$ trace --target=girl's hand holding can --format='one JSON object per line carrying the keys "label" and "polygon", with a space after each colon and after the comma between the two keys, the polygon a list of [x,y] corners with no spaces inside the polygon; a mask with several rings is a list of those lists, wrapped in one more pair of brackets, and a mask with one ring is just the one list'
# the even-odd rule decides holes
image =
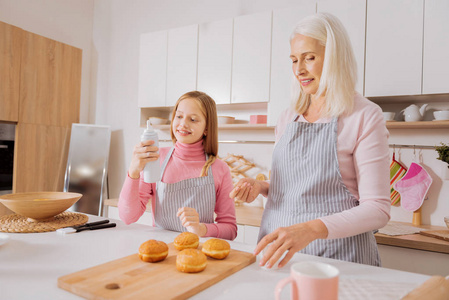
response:
{"label": "girl's hand holding can", "polygon": [[155,143],[151,140],[147,140],[149,141],[144,141],[140,142],[134,147],[133,154],[129,170],[128,171],[129,177],[136,179],[140,177],[140,172],[142,172],[145,166],[148,162],[157,160],[160,157],[158,152],[159,148],[155,146],[151,146]]}

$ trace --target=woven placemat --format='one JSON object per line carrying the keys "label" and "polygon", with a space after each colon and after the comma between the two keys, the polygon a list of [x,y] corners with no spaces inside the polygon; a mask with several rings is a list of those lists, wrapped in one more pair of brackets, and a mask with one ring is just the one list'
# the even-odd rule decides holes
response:
{"label": "woven placemat", "polygon": [[47,232],[54,231],[60,228],[68,227],[72,226],[76,226],[84,224],[88,221],[88,216],[80,213],[66,211],[48,220],[39,221],[35,220],[16,214],[5,215],[0,217],[0,231],[4,232],[17,233],[32,233]]}

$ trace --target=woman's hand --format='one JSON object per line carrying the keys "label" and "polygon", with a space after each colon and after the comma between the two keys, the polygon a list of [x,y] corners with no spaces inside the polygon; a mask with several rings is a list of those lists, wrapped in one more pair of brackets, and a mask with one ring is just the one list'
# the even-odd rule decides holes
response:
{"label": "woman's hand", "polygon": [[183,207],[178,209],[177,216],[181,220],[182,224],[182,226],[186,228],[188,231],[196,234],[201,237],[202,236],[203,236],[207,233],[207,229],[205,225],[205,224],[199,222],[199,215],[197,211],[193,208],[187,207]]}
{"label": "woman's hand", "polygon": [[150,146],[154,144],[154,141],[150,140],[144,141],[139,143],[135,145],[131,162],[128,172],[129,176],[134,179],[138,179],[140,177],[140,173],[145,167],[146,163],[157,160],[160,157],[158,152],[159,148],[155,146]]}
{"label": "woman's hand", "polygon": [[288,227],[282,227],[265,236],[258,244],[254,252],[254,255],[258,255],[264,248],[268,246],[259,264],[268,268],[272,268],[275,264],[284,254],[287,250],[287,253],[278,265],[278,268],[283,268],[296,252],[300,251],[313,241],[320,238],[326,238],[328,234],[327,228],[321,220],[317,219],[308,222],[296,224]]}
{"label": "woman's hand", "polygon": [[[255,200],[260,193],[266,195],[268,192],[268,183],[250,178],[244,178],[239,180],[239,181],[231,192],[229,196],[230,198],[249,203]],[[263,185],[266,184],[266,186]]]}

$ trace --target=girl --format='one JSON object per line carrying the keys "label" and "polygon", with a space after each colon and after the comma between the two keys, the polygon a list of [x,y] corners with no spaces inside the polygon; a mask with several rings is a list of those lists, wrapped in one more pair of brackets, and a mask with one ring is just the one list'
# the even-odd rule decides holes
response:
{"label": "girl", "polygon": [[[232,240],[237,236],[237,229],[234,202],[229,196],[233,186],[229,168],[223,161],[216,159],[218,151],[218,132],[216,106],[214,100],[205,93],[197,91],[192,91],[181,96],[174,107],[171,124],[171,136],[175,147],[160,148],[161,181],[156,183],[145,183],[141,174],[146,163],[155,160],[159,157],[157,147],[151,146],[155,141],[147,141],[141,142],[135,146],[127,177],[121,191],[118,205],[120,218],[127,224],[135,222],[140,218],[146,209],[146,205],[151,197],[152,211],[155,225],[168,230],[179,231],[189,231],[201,236],[222,238]],[[216,216],[214,223],[214,211]]]}

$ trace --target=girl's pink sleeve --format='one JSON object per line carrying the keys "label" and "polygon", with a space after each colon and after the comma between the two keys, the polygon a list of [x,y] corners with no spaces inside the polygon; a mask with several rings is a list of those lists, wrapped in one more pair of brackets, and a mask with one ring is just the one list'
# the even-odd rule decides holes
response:
{"label": "girl's pink sleeve", "polygon": [[216,191],[216,200],[215,211],[216,215],[215,223],[210,224],[206,224],[207,230],[206,237],[214,237],[233,240],[237,237],[237,224],[236,222],[234,200],[228,196],[233,188],[232,180],[229,168],[225,163],[217,159],[215,163],[212,166],[213,173]]}
{"label": "girl's pink sleeve", "polygon": [[120,194],[119,199],[118,205],[119,215],[120,219],[127,224],[130,224],[135,222],[142,216],[146,209],[146,206],[150,198],[152,198],[153,192],[155,189],[155,184],[150,184],[143,182],[143,174],[141,173],[140,179],[132,179],[127,175]]}

